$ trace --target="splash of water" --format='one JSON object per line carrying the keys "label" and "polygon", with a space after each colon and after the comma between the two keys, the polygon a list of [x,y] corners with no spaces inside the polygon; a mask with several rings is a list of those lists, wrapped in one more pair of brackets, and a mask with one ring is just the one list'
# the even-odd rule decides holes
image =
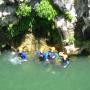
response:
{"label": "splash of water", "polygon": [[10,62],[12,64],[16,65],[17,64],[21,64],[22,62],[22,61],[18,56],[16,52],[10,51],[4,51],[3,54],[3,59],[6,61]]}
{"label": "splash of water", "polygon": [[20,59],[15,52],[11,52],[9,56],[10,56],[10,57],[9,61],[13,64],[21,64],[21,60]]}
{"label": "splash of water", "polygon": [[20,61],[18,57],[13,57],[15,58],[11,58],[9,61],[13,64],[21,64],[22,63],[21,60]]}

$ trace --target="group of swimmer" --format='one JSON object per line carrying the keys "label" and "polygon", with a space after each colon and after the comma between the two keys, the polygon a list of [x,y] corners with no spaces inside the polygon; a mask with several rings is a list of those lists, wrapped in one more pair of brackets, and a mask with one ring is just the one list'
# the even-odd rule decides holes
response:
{"label": "group of swimmer", "polygon": [[62,65],[65,69],[69,64],[69,58],[67,53],[63,52],[58,52],[60,53],[55,52],[55,48],[53,47],[54,48],[47,50],[49,51],[44,51],[42,48],[40,51],[36,51],[36,55],[38,56],[40,62],[41,61],[45,61],[46,63],[50,63],[55,62],[55,61],[58,57],[58,60],[61,66]]}
{"label": "group of swimmer", "polygon": [[[54,47],[50,48],[47,52],[46,50],[45,52],[43,48],[39,49],[41,50],[35,51],[35,58],[37,55],[39,62],[41,62],[43,61],[47,64],[52,63],[56,63],[55,62],[58,58],[59,64],[59,65],[63,66],[65,68],[69,65],[70,61],[69,63],[69,58],[67,53],[63,52],[58,52],[60,53],[55,52],[55,48]],[[15,56],[16,54],[20,59],[23,63],[24,62],[28,61],[28,59],[27,55],[25,51],[21,49],[19,49],[15,52]]]}

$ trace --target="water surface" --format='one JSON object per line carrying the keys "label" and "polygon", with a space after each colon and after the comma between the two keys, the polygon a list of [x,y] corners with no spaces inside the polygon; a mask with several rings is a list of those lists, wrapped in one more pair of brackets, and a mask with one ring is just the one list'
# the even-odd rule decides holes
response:
{"label": "water surface", "polygon": [[90,90],[90,57],[73,57],[71,61],[70,60],[70,65],[66,68],[65,69],[54,65],[37,64],[34,62],[27,62],[20,64],[14,64],[9,61],[10,57],[8,53],[6,53],[0,56],[0,90]]}

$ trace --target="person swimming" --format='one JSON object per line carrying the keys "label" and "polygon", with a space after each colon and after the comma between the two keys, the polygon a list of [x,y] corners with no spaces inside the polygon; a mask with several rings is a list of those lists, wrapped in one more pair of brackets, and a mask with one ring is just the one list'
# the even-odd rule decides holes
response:
{"label": "person swimming", "polygon": [[19,48],[17,52],[19,57],[24,61],[28,61],[27,55],[26,54],[24,50],[20,49]]}
{"label": "person swimming", "polygon": [[53,46],[50,50],[49,48],[48,54],[48,58],[51,62],[52,61],[57,57],[57,53],[55,52],[55,48]]}
{"label": "person swimming", "polygon": [[39,61],[44,61],[44,55],[45,57],[44,48],[42,47],[39,49],[41,50],[35,51],[35,53],[39,59]]}
{"label": "person swimming", "polygon": [[69,64],[70,62],[69,61],[68,54],[64,52],[59,52],[59,54],[61,57],[61,63],[65,69]]}

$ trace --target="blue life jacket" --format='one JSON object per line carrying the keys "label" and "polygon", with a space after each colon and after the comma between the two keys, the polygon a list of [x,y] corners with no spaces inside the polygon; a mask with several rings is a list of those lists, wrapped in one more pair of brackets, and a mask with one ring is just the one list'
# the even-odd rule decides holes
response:
{"label": "blue life jacket", "polygon": [[49,53],[47,52],[45,52],[44,57],[44,59],[48,59]]}
{"label": "blue life jacket", "polygon": [[59,56],[58,55],[58,54],[54,52],[50,52],[49,50],[49,58],[54,59]]}
{"label": "blue life jacket", "polygon": [[19,55],[21,58],[22,59],[27,59],[27,56],[25,52],[23,51],[24,52],[20,52]]}

